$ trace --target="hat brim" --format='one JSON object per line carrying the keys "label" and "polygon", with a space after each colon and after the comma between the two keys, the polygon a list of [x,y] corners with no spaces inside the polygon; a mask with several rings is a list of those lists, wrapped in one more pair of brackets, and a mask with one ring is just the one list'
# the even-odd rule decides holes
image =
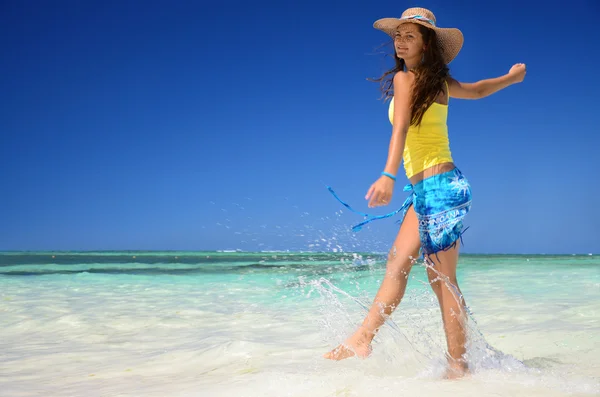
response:
{"label": "hat brim", "polygon": [[464,37],[461,31],[456,28],[443,28],[435,27],[426,22],[414,19],[408,20],[401,20],[397,18],[383,18],[374,22],[373,27],[386,33],[393,39],[396,31],[399,26],[406,23],[413,23],[418,24],[435,31],[436,33],[438,45],[440,49],[442,57],[445,63],[448,64],[459,54],[464,42]]}

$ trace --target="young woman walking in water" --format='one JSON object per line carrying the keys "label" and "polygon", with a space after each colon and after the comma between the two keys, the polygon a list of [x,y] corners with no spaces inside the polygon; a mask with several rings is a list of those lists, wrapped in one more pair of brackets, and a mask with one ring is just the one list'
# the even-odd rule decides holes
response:
{"label": "young woman walking in water", "polygon": [[[446,122],[449,98],[480,99],[516,83],[523,81],[526,69],[524,64],[516,64],[503,76],[471,83],[461,83],[451,77],[447,66],[458,54],[463,44],[463,33],[455,28],[439,28],[433,13],[425,8],[409,8],[398,18],[386,18],[375,21],[374,27],[393,37],[396,66],[381,77],[382,90],[386,98],[390,98],[389,119],[393,126],[387,161],[381,176],[368,190],[366,196],[370,207],[387,205],[391,200],[397,173],[402,159],[409,183],[403,190],[411,192],[401,209],[401,226],[395,241],[388,255],[385,276],[368,314],[359,328],[342,344],[325,354],[325,358],[339,360],[354,356],[365,358],[371,353],[371,342],[376,333],[400,302],[405,292],[409,272],[421,250],[429,280],[440,306],[447,344],[449,365],[445,377],[453,378],[462,376],[468,372],[466,358],[466,327],[465,302],[456,279],[456,271],[459,252],[459,240],[463,231],[462,220],[471,207],[471,190],[469,182],[455,165],[451,155]],[[372,220],[368,219],[356,228]]]}

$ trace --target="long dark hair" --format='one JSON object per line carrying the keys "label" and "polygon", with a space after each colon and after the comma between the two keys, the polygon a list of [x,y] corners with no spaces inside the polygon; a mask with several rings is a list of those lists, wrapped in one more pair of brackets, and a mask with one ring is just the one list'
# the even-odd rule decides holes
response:
{"label": "long dark hair", "polygon": [[[449,69],[443,60],[440,50],[437,44],[437,39],[435,31],[427,28],[417,23],[418,27],[426,47],[423,62],[411,70],[415,75],[415,80],[412,93],[411,104],[411,125],[419,125],[427,108],[435,101],[441,90],[443,92],[444,82],[449,75]],[[395,61],[395,67],[387,71],[379,79],[370,79],[370,81],[379,82],[383,99],[387,100],[393,97],[393,77],[396,72],[405,70],[405,61],[398,57],[394,49],[393,54]]]}

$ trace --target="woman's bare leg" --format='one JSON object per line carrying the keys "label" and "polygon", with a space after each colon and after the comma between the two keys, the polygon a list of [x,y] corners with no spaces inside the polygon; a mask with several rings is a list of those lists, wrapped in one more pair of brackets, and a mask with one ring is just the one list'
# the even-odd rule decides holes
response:
{"label": "woman's bare leg", "polygon": [[341,345],[324,355],[327,359],[340,360],[356,355],[363,358],[369,356],[371,349],[371,342],[375,334],[388,317],[399,304],[404,294],[407,283],[407,279],[413,264],[419,253],[420,243],[417,218],[412,205],[410,205],[393,246],[388,255],[385,276],[368,314],[357,331]]}
{"label": "woman's bare leg", "polygon": [[466,351],[466,305],[456,277],[456,270],[459,253],[459,245],[457,241],[454,247],[446,251],[441,251],[426,257],[426,263],[429,280],[435,293],[439,300],[447,343],[449,359],[449,368],[446,374],[446,378],[454,378],[463,376],[469,371],[463,355]]}

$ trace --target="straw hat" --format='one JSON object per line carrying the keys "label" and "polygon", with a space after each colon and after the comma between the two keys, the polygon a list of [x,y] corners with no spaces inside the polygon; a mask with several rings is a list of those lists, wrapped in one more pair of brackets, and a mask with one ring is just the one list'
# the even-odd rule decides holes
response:
{"label": "straw hat", "polygon": [[436,31],[437,41],[444,61],[447,65],[456,57],[462,47],[464,40],[462,32],[456,28],[440,28],[436,26],[436,20],[435,16],[431,11],[424,8],[415,7],[407,9],[403,12],[400,18],[385,18],[375,21],[374,28],[382,31],[394,38],[397,29],[401,24],[408,23],[416,23]]}

